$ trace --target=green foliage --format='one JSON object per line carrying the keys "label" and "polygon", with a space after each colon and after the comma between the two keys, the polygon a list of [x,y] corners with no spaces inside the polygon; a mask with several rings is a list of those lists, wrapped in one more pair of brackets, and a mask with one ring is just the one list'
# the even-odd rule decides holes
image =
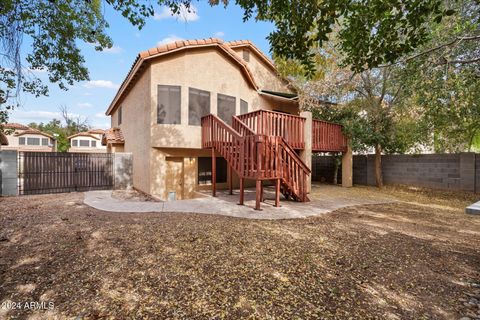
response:
{"label": "green foliage", "polygon": [[[78,47],[79,41],[91,44],[99,51],[112,46],[112,42],[106,31],[108,24],[103,15],[104,10],[103,3],[118,11],[134,25],[140,28],[144,25],[146,17],[154,14],[152,4],[142,4],[132,0],[108,0],[104,2],[97,0],[76,0],[54,1],[45,0],[29,1],[4,0],[0,6],[0,124],[8,121],[8,114],[13,108],[18,107],[19,95],[23,92],[39,96],[48,94],[48,87],[35,75],[34,70],[47,70],[50,82],[55,83],[61,88],[66,90],[77,81],[89,80],[88,72],[84,64],[84,59]],[[21,55],[21,45],[25,38],[29,38],[32,42],[31,50],[26,52],[25,56]]]}
{"label": "green foliage", "polygon": [[[310,49],[317,47],[324,47],[334,33],[338,36],[339,48],[343,57],[342,63],[357,72],[373,68],[386,63],[394,63],[400,58],[413,52],[419,46],[428,40],[430,31],[429,25],[440,22],[444,16],[453,15],[454,11],[443,7],[443,0],[395,0],[391,1],[377,0],[354,1],[348,0],[329,0],[323,1],[309,0],[266,1],[256,0],[237,0],[236,2],[245,10],[244,21],[253,17],[258,20],[274,22],[276,29],[268,37],[274,55],[286,59],[293,59],[301,62],[310,75],[313,75],[315,67],[315,54]],[[219,4],[219,0],[210,0],[211,5]],[[221,2],[227,4],[229,0],[225,0]]]}

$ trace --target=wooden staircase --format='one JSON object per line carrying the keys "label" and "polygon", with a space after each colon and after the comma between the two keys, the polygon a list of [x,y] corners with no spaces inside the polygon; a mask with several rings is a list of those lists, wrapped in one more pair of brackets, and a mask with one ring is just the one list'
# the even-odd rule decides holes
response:
{"label": "wooden staircase", "polygon": [[276,197],[275,205],[279,207],[279,197],[280,191],[286,197],[302,202],[309,201],[307,194],[307,179],[311,171],[297,154],[290,143],[300,147],[300,139],[303,144],[303,127],[301,121],[290,121],[292,116],[272,112],[267,119],[262,112],[256,112],[245,115],[232,117],[232,126],[230,126],[216,116],[211,114],[202,118],[202,147],[212,149],[212,177],[213,191],[215,195],[215,151],[225,158],[231,170],[235,171],[240,179],[240,204],[243,204],[244,196],[244,179],[256,180],[256,204],[255,209],[259,210],[263,195],[263,180],[275,181]]}

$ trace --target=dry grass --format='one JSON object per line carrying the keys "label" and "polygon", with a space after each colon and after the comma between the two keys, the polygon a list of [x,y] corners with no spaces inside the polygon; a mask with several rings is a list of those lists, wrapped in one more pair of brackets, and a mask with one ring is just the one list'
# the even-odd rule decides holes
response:
{"label": "dry grass", "polygon": [[[394,196],[412,203],[396,203],[349,208],[319,217],[298,220],[256,221],[221,216],[188,214],[127,214],[102,212],[82,205],[83,194],[72,194],[0,198],[0,279],[0,301],[51,301],[56,306],[51,310],[0,310],[0,318],[51,319],[57,318],[100,319],[176,318],[181,319],[226,318],[290,319],[301,318],[338,318],[419,319],[424,318],[455,319],[479,311],[475,307],[464,305],[471,295],[480,294],[474,283],[480,283],[480,217],[465,215],[450,198],[444,203],[427,194],[421,197],[408,191],[403,195],[387,188],[381,192],[383,197]],[[377,192],[370,188],[355,188],[348,191],[352,195],[375,197]]]}

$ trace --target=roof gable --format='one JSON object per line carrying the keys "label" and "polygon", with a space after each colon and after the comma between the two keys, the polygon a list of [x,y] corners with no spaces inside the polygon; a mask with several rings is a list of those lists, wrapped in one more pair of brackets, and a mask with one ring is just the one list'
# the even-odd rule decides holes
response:
{"label": "roof gable", "polygon": [[237,64],[248,81],[256,91],[260,88],[255,81],[253,74],[249,68],[247,63],[241,58],[237,54],[231,47],[223,42],[223,40],[214,38],[209,39],[193,40],[177,41],[141,52],[137,57],[124,81],[122,83],[118,91],[108,109],[105,115],[111,115],[118,103],[132,85],[149,60],[157,58],[180,51],[197,49],[200,48],[210,48],[218,50],[225,56]]}

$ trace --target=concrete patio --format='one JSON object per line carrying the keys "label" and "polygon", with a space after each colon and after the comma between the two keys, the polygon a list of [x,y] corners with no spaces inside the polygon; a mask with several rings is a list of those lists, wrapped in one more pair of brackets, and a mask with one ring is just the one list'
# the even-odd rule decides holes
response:
{"label": "concrete patio", "polygon": [[281,195],[281,207],[274,207],[274,188],[265,187],[265,198],[260,211],[254,210],[255,202],[255,189],[245,189],[245,205],[238,205],[239,197],[237,189],[232,196],[225,190],[217,191],[217,197],[211,197],[206,191],[203,197],[187,200],[181,200],[166,202],[138,201],[130,201],[113,198],[112,191],[91,191],[85,193],[84,203],[92,207],[103,211],[132,213],[141,212],[172,212],[214,214],[251,219],[286,219],[303,218],[328,213],[341,208],[352,206],[393,202],[394,199],[386,196],[370,197],[362,197],[346,188],[328,185],[313,185],[309,202],[304,203],[286,200]]}

